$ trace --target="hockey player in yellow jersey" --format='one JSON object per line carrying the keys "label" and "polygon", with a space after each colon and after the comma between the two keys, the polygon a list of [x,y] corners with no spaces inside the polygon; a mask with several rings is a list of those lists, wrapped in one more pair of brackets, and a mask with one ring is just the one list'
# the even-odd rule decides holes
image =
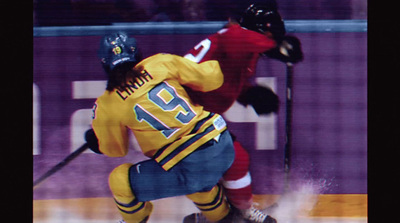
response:
{"label": "hockey player in yellow jersey", "polygon": [[128,153],[128,130],[133,132],[143,152],[149,159],[135,164],[125,163],[115,168],[109,175],[109,186],[119,211],[126,223],[146,222],[152,211],[152,200],[169,197],[187,195],[210,222],[232,222],[233,214],[229,207],[221,187],[217,184],[219,180],[232,163],[234,158],[233,143],[223,118],[219,115],[203,110],[202,106],[193,103],[182,86],[186,86],[198,91],[211,91],[221,86],[224,80],[218,61],[209,61],[198,64],[179,56],[168,54],[158,54],[142,60],[135,39],[122,32],[104,36],[100,43],[99,56],[108,77],[106,92],[96,100],[93,110],[92,129],[86,132],[85,138],[93,152],[113,157],[122,157]]}

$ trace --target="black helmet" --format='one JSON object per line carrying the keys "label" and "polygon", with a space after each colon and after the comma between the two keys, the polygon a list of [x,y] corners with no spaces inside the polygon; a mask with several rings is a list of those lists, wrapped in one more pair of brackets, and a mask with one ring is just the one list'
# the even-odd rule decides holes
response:
{"label": "black helmet", "polygon": [[98,52],[98,57],[100,58],[104,68],[111,71],[119,64],[128,62],[137,63],[141,61],[142,57],[137,45],[135,38],[130,37],[124,32],[119,32],[107,35],[102,38]]}
{"label": "black helmet", "polygon": [[279,39],[283,37],[286,33],[285,26],[283,21],[280,15],[277,10],[276,6],[271,6],[259,4],[251,4],[245,11],[242,16],[240,20],[240,25],[245,28],[261,33],[268,31],[272,33],[275,39]]}

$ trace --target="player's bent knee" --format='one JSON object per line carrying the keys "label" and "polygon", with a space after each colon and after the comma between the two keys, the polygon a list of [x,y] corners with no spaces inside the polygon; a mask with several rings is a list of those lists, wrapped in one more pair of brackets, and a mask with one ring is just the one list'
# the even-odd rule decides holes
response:
{"label": "player's bent knee", "polygon": [[127,203],[125,202],[130,202],[134,196],[134,195],[130,186],[129,177],[129,169],[133,165],[129,163],[125,163],[117,167],[110,173],[109,178],[109,186],[111,191],[116,199],[120,202]]}
{"label": "player's bent knee", "polygon": [[125,221],[126,222],[141,222],[152,213],[153,206],[151,202],[141,202],[137,199],[132,190],[129,177],[129,169],[134,165],[129,163],[125,163],[117,167],[110,173],[109,178],[109,187],[113,194],[115,202],[118,208],[120,213]]}

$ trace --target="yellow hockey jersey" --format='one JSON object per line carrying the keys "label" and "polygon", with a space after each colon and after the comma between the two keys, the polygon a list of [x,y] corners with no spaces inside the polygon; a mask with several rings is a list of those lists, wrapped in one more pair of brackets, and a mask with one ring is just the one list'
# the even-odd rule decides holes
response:
{"label": "yellow hockey jersey", "polygon": [[220,115],[204,111],[202,106],[193,103],[182,86],[187,86],[195,90],[204,92],[214,90],[220,87],[223,82],[223,76],[218,61],[209,61],[198,64],[180,56],[168,54],[157,54],[141,61],[137,66],[142,67],[144,76],[128,82],[128,87],[123,91],[116,90],[106,92],[95,101],[92,126],[99,141],[99,148],[102,153],[108,156],[115,157],[125,156],[128,151],[128,128],[133,132],[144,154],[155,159],[167,171],[181,160],[206,142],[217,136],[226,129],[226,123]]}

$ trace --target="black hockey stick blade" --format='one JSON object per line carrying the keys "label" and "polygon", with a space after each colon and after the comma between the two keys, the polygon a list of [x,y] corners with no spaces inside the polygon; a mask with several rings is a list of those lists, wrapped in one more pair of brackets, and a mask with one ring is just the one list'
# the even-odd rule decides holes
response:
{"label": "black hockey stick blade", "polygon": [[33,187],[37,186],[40,183],[45,180],[52,175],[60,170],[65,166],[71,161],[77,157],[83,152],[87,149],[89,148],[87,143],[85,143],[79,148],[66,157],[66,158],[53,167],[48,171],[36,180],[33,183]]}

